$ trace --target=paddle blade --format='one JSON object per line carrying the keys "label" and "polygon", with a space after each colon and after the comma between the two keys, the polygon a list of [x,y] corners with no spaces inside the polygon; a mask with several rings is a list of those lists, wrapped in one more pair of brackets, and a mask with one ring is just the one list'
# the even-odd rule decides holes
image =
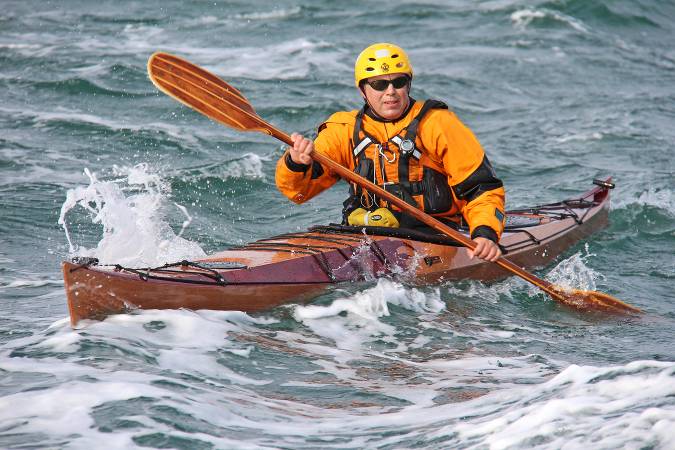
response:
{"label": "paddle blade", "polygon": [[554,296],[558,300],[567,305],[582,310],[600,310],[608,312],[625,314],[630,313],[634,314],[641,313],[640,309],[632,306],[614,297],[604,293],[596,291],[587,291],[575,289],[569,289],[558,286],[551,286]]}
{"label": "paddle blade", "polygon": [[244,131],[255,131],[271,134],[268,125],[257,114],[246,98],[236,89],[213,74],[177,56],[161,52],[156,52],[148,60],[148,73],[151,80],[158,89],[189,107],[205,115],[215,121],[233,128]]}

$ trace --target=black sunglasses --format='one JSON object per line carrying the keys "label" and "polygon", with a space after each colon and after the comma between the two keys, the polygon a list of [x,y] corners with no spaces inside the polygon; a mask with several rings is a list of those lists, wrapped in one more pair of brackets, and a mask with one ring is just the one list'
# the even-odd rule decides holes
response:
{"label": "black sunglasses", "polygon": [[400,89],[406,86],[409,82],[409,78],[406,76],[402,76],[391,80],[387,79],[380,79],[372,81],[367,81],[371,88],[377,91],[384,91],[388,88],[389,84],[393,85],[395,89]]}

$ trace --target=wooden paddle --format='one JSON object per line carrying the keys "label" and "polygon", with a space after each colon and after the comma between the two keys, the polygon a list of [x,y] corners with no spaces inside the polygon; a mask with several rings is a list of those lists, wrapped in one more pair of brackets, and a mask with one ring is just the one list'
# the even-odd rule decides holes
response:
{"label": "wooden paddle", "polygon": [[[148,72],[151,80],[159,90],[193,109],[222,124],[243,131],[256,131],[270,135],[291,146],[293,143],[290,136],[260,118],[246,98],[236,89],[216,76],[182,58],[162,52],[157,52],[151,56],[148,62]],[[496,263],[510,272],[533,284],[561,303],[581,310],[596,309],[619,313],[638,313],[640,310],[609,295],[596,291],[570,290],[541,279],[519,267],[502,256]],[[312,158],[347,180],[384,199],[434,229],[454,239],[466,247],[473,250],[476,245],[474,241],[369,181],[318,152],[313,152]]]}

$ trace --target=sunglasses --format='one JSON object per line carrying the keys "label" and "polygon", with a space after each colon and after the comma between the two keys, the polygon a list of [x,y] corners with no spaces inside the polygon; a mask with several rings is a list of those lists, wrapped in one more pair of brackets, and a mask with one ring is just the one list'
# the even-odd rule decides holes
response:
{"label": "sunglasses", "polygon": [[366,82],[370,85],[370,87],[377,91],[384,91],[388,88],[389,84],[393,85],[395,89],[400,89],[406,86],[409,82],[409,78],[406,76],[402,76],[391,80],[385,79],[380,79]]}

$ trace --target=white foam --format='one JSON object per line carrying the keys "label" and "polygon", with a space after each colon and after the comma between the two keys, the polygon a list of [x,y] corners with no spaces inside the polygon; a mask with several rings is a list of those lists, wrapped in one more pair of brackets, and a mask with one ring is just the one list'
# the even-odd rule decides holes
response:
{"label": "white foam", "polygon": [[253,153],[246,153],[237,158],[222,162],[218,162],[190,169],[190,173],[187,177],[183,176],[184,179],[192,179],[205,176],[212,177],[217,177],[224,180],[230,178],[255,179],[264,180],[266,177],[263,171],[264,166],[263,162],[268,162],[272,159],[268,157],[262,157]]}
{"label": "white foam", "polygon": [[[299,306],[294,307],[294,318],[306,325],[316,334],[332,342],[341,352],[332,355],[341,363],[362,355],[373,341],[386,342],[391,345],[390,352],[403,352],[408,347],[396,338],[396,328],[378,319],[390,315],[389,304],[397,305],[420,314],[436,314],[445,308],[445,304],[441,301],[438,289],[426,294],[414,288],[406,288],[402,284],[382,277],[376,285],[345,298],[339,298],[326,306],[317,305]],[[309,351],[315,351],[315,348],[302,347]]]}
{"label": "white foam", "polygon": [[510,17],[511,21],[518,27],[523,28],[530,24],[534,19],[538,19],[546,17],[546,14],[542,11],[535,10],[529,9],[524,9],[513,12]]}
{"label": "white foam", "polygon": [[579,141],[583,142],[603,139],[604,135],[600,132],[590,132],[586,133],[571,134],[566,136],[555,138],[556,142],[563,143],[574,141]]}
{"label": "white foam", "polygon": [[277,9],[269,11],[263,12],[245,13],[228,16],[229,18],[237,20],[260,20],[283,19],[298,15],[301,10],[300,6],[287,9]]}
{"label": "white foam", "polygon": [[[88,186],[82,186],[68,190],[61,211],[58,223],[64,228],[69,245],[71,256],[83,256],[96,257],[104,264],[120,264],[130,266],[155,266],[184,259],[192,259],[205,256],[205,252],[196,244],[179,237],[191,220],[185,208],[178,208],[186,217],[187,225],[184,221],[179,235],[175,235],[166,220],[168,198],[170,191],[169,186],[156,174],[151,173],[147,164],[140,164],[133,167],[115,167],[114,174],[118,177],[107,181],[99,181],[95,174],[85,169],[90,182]],[[88,215],[92,223],[102,225],[103,231],[102,237],[95,248],[87,248],[72,241],[66,217],[70,211],[77,208],[83,209]]]}
{"label": "white foam", "polygon": [[478,403],[489,400],[505,405],[512,399],[514,403],[480,419],[458,424],[454,428],[462,437],[495,449],[527,447],[538,441],[537,448],[548,449],[587,447],[592,441],[592,447],[600,449],[639,447],[651,442],[655,447],[672,443],[668,428],[675,426],[675,401],[671,400],[675,395],[675,362],[636,361],[623,366],[601,368],[572,365],[546,383],[526,389],[518,389],[482,399]]}
{"label": "white foam", "polygon": [[168,121],[135,123],[124,119],[117,119],[73,110],[62,106],[58,106],[48,111],[40,111],[27,108],[19,109],[0,107],[1,111],[13,117],[34,121],[36,128],[43,128],[49,126],[51,122],[58,121],[103,127],[115,131],[132,131],[161,132],[180,142],[197,145],[198,141],[194,128],[185,128],[172,124]]}
{"label": "white foam", "polygon": [[176,53],[202,64],[209,70],[226,80],[233,77],[239,77],[258,80],[286,80],[293,79],[320,78],[327,74],[339,72],[347,74],[351,70],[352,56],[346,57],[341,50],[336,49],[328,42],[300,38],[286,41],[272,39],[270,44],[265,46],[229,48],[225,47],[211,48],[182,46],[175,49]]}
{"label": "white foam", "polygon": [[[4,343],[0,358],[0,368],[14,378],[30,372],[32,382],[49,388],[17,392],[0,398],[0,428],[17,433],[46,433],[50,440],[61,439],[71,448],[84,448],[108,435],[94,419],[99,408],[142,398],[154,407],[166,407],[223,432],[205,435],[198,430],[184,431],[162,417],[122,407],[115,418],[135,422],[137,426],[116,430],[107,448],[129,448],[138,437],[149,432],[206,441],[218,448],[263,447],[272,440],[299,447],[309,436],[353,448],[426,446],[491,448],[614,448],[667,447],[675,420],[675,362],[640,361],[612,367],[568,366],[537,355],[488,355],[445,348],[432,352],[410,352],[404,343],[406,330],[382,323],[378,312],[367,308],[368,314],[348,314],[303,320],[309,331],[261,330],[262,326],[278,322],[269,318],[254,318],[240,312],[145,311],[134,315],[118,315],[90,325],[85,332],[72,331],[64,321],[54,324],[45,332]],[[292,390],[275,391],[273,381],[254,365],[243,366],[238,359],[248,357],[250,346],[263,346],[267,335],[273,350],[294,358],[290,362],[282,357],[274,366],[286,374],[276,383]],[[292,389],[307,390],[333,387],[346,390],[364,405],[334,407],[347,399],[295,396]],[[100,345],[119,352],[120,357],[83,358],[82,348]],[[232,428],[251,432],[239,445],[224,437]],[[40,357],[9,357],[9,350],[19,348],[26,354],[38,348]],[[313,372],[291,367],[294,361],[310,362],[317,367]],[[250,345],[227,337],[232,334],[252,337]],[[436,325],[434,314],[415,316],[431,325]],[[398,286],[389,280],[390,287],[380,289],[397,296]],[[59,357],[43,357],[46,349],[59,353]],[[387,398],[407,402],[392,407]],[[325,341],[335,338],[340,341],[338,346]],[[420,347],[426,338],[412,340]],[[461,394],[452,401],[453,391]]]}
{"label": "white foam", "polygon": [[384,278],[380,278],[375,286],[359,292],[348,298],[341,298],[334,301],[328,306],[311,305],[307,306],[297,306],[294,313],[297,320],[316,319],[336,316],[343,312],[347,312],[371,320],[375,320],[380,317],[389,315],[388,303],[394,304],[416,312],[430,312],[437,313],[444,309],[445,305],[440,299],[440,294],[437,287],[432,293],[424,293],[414,288],[406,288],[400,283]]}
{"label": "white foam", "polygon": [[604,278],[602,274],[594,270],[585,263],[597,255],[590,253],[588,242],[585,245],[585,254],[578,252],[571,256],[563,260],[547,273],[546,278],[553,283],[568,289],[596,290],[596,280]]}
{"label": "white foam", "polygon": [[55,286],[63,286],[63,280],[57,279],[15,279],[13,280],[6,283],[8,284],[0,284],[0,289],[7,288],[21,288],[32,287]]}
{"label": "white foam", "polygon": [[559,21],[568,25],[580,32],[587,33],[588,31],[584,25],[577,19],[557,11],[542,9],[537,9],[525,8],[512,13],[510,17],[515,27],[523,29],[530,25],[534,21],[538,19],[549,18]]}
{"label": "white foam", "polygon": [[640,204],[647,205],[666,210],[670,215],[675,217],[675,197],[673,194],[673,190],[665,188],[666,189],[661,189],[652,187],[637,194],[636,202]]}

